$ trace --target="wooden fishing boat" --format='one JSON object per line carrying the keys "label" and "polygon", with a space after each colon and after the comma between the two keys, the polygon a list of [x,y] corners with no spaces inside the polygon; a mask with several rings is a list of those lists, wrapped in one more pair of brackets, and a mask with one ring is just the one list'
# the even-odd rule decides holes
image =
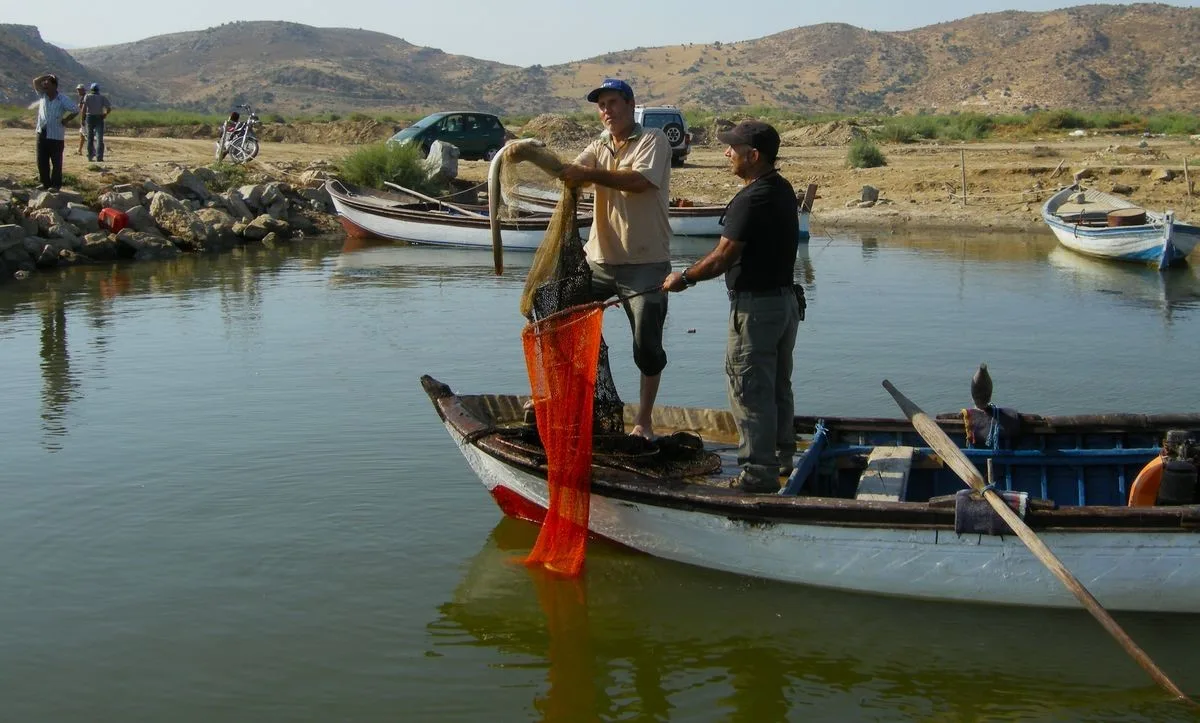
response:
{"label": "wooden fishing boat", "polygon": [[[377,238],[420,244],[474,248],[492,248],[492,240],[486,207],[451,204],[398,186],[395,192],[367,191],[336,179],[328,179],[325,186],[333,201],[341,224],[349,236],[357,238]],[[550,213],[542,212],[522,212],[514,218],[503,219],[500,223],[504,233],[503,248],[516,251],[534,251],[540,245],[550,221]],[[580,226],[585,232],[591,221],[590,217],[580,217]]]}
{"label": "wooden fishing boat", "polygon": [[[720,485],[734,474],[736,434],[731,415],[721,410],[663,407],[654,409],[655,430],[675,432],[643,447],[626,437],[595,442],[589,528],[596,535],[658,557],[739,574],[843,590],[920,598],[1046,607],[1074,607],[1075,599],[1023,544],[964,492],[962,483],[905,419],[796,417],[795,427],[803,452],[779,495],[746,494]],[[981,471],[990,459],[997,488],[1020,494],[1025,521],[1108,609],[1200,613],[1200,505],[1195,504],[1196,472],[1193,448],[1200,435],[1200,414],[1049,416],[971,410],[936,421]],[[426,375],[421,382],[453,441],[506,515],[539,522],[548,502],[546,459],[533,426],[524,421],[523,395],[464,395]],[[1191,473],[1172,468],[1172,488],[1189,496],[1170,506],[1128,506],[1130,490],[1159,459],[1169,430],[1174,452]]]}
{"label": "wooden fishing boat", "polygon": [[1042,210],[1043,219],[1063,246],[1084,255],[1112,260],[1154,263],[1163,268],[1184,260],[1200,240],[1200,227],[1176,221],[1172,210],[1162,213],[1145,210],[1128,200],[1111,194],[1075,185],[1061,190],[1048,199]]}
{"label": "wooden fishing boat", "polygon": [[[686,199],[673,199],[668,209],[668,220],[674,236],[720,237],[722,231],[722,224],[727,205],[709,204],[696,204]],[[519,187],[510,202],[529,210],[552,210],[558,199],[557,193],[538,189],[531,186]],[[810,240],[810,217],[817,190],[816,184],[811,184],[800,201],[799,219],[800,225],[799,238],[802,243]],[[591,201],[585,200],[580,203],[580,213],[592,214]]]}

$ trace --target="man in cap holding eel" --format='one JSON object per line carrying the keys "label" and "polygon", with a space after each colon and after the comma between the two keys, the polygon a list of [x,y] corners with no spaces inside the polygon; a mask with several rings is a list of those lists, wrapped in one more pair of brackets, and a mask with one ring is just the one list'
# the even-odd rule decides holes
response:
{"label": "man in cap holding eel", "polygon": [[730,486],[752,493],[778,493],[780,476],[790,474],[796,446],[793,424],[794,404],[791,380],[794,348],[800,319],[799,296],[792,283],[799,235],[798,205],[793,188],[775,167],[781,137],[770,124],[747,120],[716,136],[728,146],[724,154],[731,162],[731,170],[745,184],[727,206],[722,236],[714,250],[682,272],[667,274],[662,288],[677,292],[724,273],[730,307],[726,365],[729,401],[739,434],[738,462],[743,470]]}
{"label": "man in cap holding eel", "polygon": [[661,339],[667,311],[667,296],[659,289],[663,276],[670,271],[669,245],[671,234],[668,217],[671,147],[661,129],[643,127],[634,121],[634,90],[624,80],[609,78],[587,95],[588,102],[595,103],[605,129],[572,163],[565,166],[560,177],[566,184],[595,186],[594,218],[584,250],[592,273],[592,289],[595,300],[632,296],[651,289],[655,291],[622,302],[633,332],[633,360],[640,371],[639,404],[631,434],[654,438],[651,416],[666,358]]}

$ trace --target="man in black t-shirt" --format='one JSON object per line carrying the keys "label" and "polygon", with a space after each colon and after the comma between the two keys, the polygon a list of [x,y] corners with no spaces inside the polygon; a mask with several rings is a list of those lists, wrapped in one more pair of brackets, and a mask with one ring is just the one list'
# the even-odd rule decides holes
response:
{"label": "man in black t-shirt", "polygon": [[745,184],[727,207],[722,237],[714,250],[681,273],[669,273],[662,286],[669,291],[681,291],[699,282],[725,273],[730,309],[726,364],[730,404],[739,433],[738,461],[743,470],[730,486],[747,492],[778,493],[780,475],[790,474],[796,447],[793,425],[794,405],[791,378],[794,348],[799,324],[799,304],[792,285],[799,233],[798,205],[792,185],[774,168],[781,139],[772,125],[756,121],[744,121],[728,131],[718,133],[718,140],[729,146],[725,152],[734,172]]}

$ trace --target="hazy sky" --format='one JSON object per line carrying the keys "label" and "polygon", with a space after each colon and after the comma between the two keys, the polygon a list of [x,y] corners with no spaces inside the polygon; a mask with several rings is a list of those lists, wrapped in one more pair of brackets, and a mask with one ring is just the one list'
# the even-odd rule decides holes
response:
{"label": "hazy sky", "polygon": [[[535,64],[551,65],[634,47],[753,39],[796,27],[827,22],[842,22],[873,30],[902,30],[962,18],[975,14],[1008,10],[1042,11],[1082,4],[1049,0],[887,0],[757,0],[753,2],[702,0],[611,0],[605,3],[587,3],[576,0],[295,0],[283,2],[269,0],[196,2],[130,0],[31,2],[0,0],[4,6],[0,22],[37,25],[47,41],[67,47],[87,47],[133,41],[155,35],[200,29],[235,20],[284,20],[322,27],[348,27],[374,30],[449,52],[523,66]],[[1194,8],[1200,0],[1170,2]]]}

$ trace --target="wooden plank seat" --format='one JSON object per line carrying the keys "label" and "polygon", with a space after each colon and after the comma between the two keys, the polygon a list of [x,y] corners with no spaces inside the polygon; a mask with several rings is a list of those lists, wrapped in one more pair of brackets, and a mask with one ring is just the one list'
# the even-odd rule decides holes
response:
{"label": "wooden plank seat", "polygon": [[914,448],[910,446],[881,446],[875,448],[869,456],[866,468],[861,472],[856,494],[856,500],[885,501],[897,502],[904,501],[909,474],[913,463]]}

